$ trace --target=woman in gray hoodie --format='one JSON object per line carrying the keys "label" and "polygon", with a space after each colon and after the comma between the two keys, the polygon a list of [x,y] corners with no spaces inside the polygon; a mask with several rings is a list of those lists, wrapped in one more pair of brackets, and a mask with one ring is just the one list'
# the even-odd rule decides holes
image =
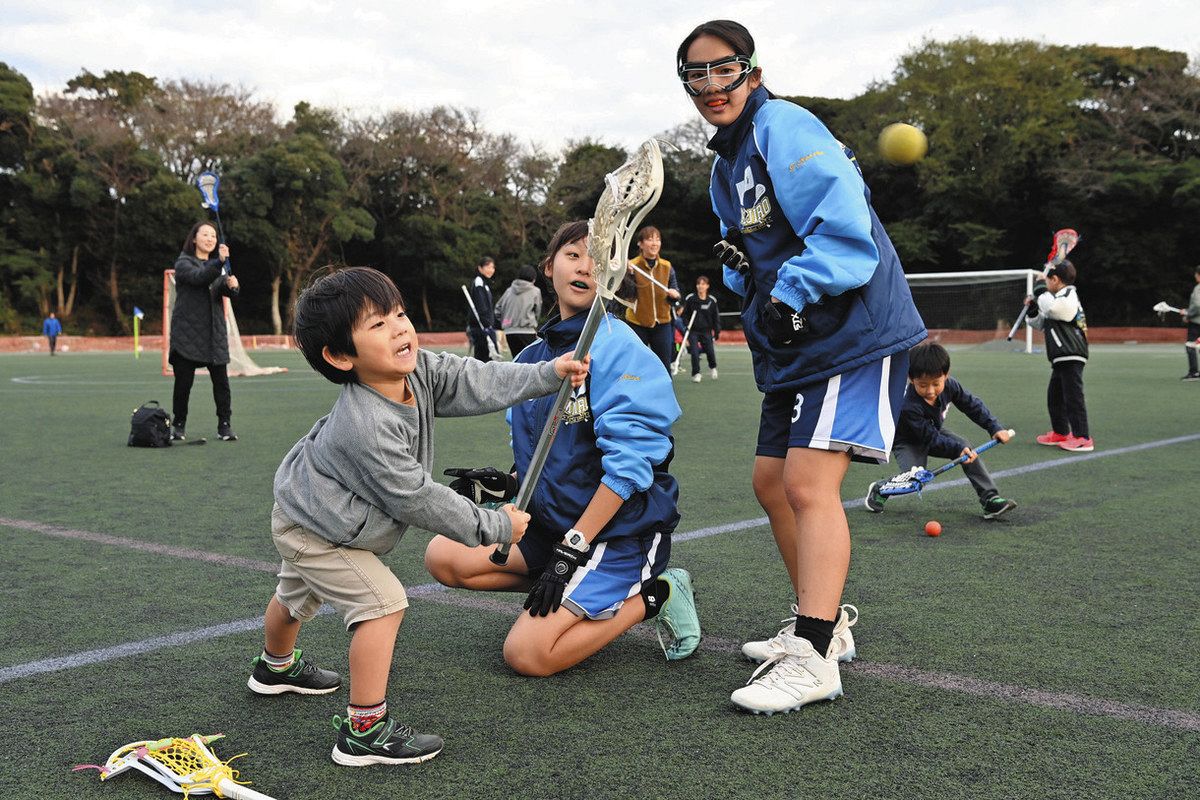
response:
{"label": "woman in gray hoodie", "polygon": [[501,297],[496,307],[496,316],[500,327],[504,330],[507,343],[514,360],[520,352],[537,338],[538,321],[542,308],[542,296],[540,288],[536,284],[536,269],[529,264],[519,268],[518,276]]}

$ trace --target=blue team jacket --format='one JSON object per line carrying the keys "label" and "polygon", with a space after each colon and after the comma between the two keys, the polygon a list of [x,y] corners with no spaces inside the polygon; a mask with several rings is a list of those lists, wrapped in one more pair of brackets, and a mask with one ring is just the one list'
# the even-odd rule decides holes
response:
{"label": "blue team jacket", "polygon": [[[563,534],[575,525],[602,482],[626,501],[595,541],[672,532],[678,524],[678,483],[665,469],[672,452],[671,425],[681,414],[670,378],[660,360],[645,346],[625,323],[609,314],[601,323],[590,351],[592,358],[589,376],[569,402],[528,509],[533,523],[554,534]],[[550,395],[513,406],[508,413],[518,478],[523,480],[556,395]],[[574,349],[587,315],[582,313],[565,320],[554,317],[539,330],[541,338],[520,353],[518,362],[536,362],[555,358]]]}
{"label": "blue team jacket", "polygon": [[955,458],[961,454],[961,446],[957,439],[943,431],[944,420],[952,404],[991,436],[1004,428],[980,399],[968,391],[952,377],[947,377],[945,387],[932,406],[913,391],[911,384],[907,387],[895,435],[896,444],[913,443],[924,447],[929,454],[942,458]]}
{"label": "blue team jacket", "polygon": [[[722,236],[730,229],[741,230],[752,269],[747,277],[725,267],[724,284],[743,297],[742,322],[753,357],[756,384],[763,393],[789,389],[821,380],[909,348],[926,338],[926,329],[915,307],[896,252],[870,204],[870,194],[852,154],[842,146],[812,113],[790,102],[771,98],[762,86],[751,94],[738,120],[717,132],[708,145],[717,155],[711,172],[710,191],[713,208],[720,220]],[[759,326],[759,310],[773,296],[808,316],[813,331],[782,349],[771,346]]]}
{"label": "blue team jacket", "polygon": [[47,317],[44,321],[42,334],[48,337],[61,335],[63,330],[60,321],[56,318],[51,318]]}

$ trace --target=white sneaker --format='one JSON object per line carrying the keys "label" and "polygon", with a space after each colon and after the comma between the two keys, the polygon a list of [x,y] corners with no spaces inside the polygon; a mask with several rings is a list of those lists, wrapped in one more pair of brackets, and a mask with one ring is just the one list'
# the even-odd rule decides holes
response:
{"label": "white sneaker", "polygon": [[702,378],[700,374],[698,373],[697,373],[692,376],[692,381],[693,383],[697,383],[701,382]]}
{"label": "white sneaker", "polygon": [[[829,653],[831,657],[836,656],[837,662],[851,662],[856,655],[856,648],[851,628],[857,621],[859,614],[857,608],[850,604],[843,604],[839,610],[839,615],[835,624]],[[782,636],[793,632],[797,607],[794,603],[791,608],[793,616],[782,620],[786,625],[772,639],[746,642],[742,648],[743,655],[749,660],[760,663],[768,658],[776,641],[780,640]]]}
{"label": "white sneaker", "polygon": [[710,376],[712,380],[717,380],[719,376],[718,373],[718,369],[714,367],[710,372]]}
{"label": "white sneaker", "polygon": [[740,708],[758,714],[787,713],[809,703],[835,699],[843,694],[838,664],[831,651],[829,658],[820,657],[807,639],[784,633],[773,645],[770,656],[753,674],[749,684],[731,693],[731,701]]}

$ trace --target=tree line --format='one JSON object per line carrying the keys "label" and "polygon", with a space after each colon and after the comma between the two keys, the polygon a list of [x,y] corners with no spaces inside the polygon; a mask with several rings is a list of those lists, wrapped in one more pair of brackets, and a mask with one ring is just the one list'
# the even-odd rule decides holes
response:
{"label": "tree line", "polygon": [[[571,142],[558,154],[485,129],[474,110],[442,107],[359,116],[299,103],[282,124],[274,107],[242,87],[192,80],[161,81],[137,72],[82,72],[59,91],[36,98],[25,76],[0,62],[0,331],[33,332],[45,313],[57,311],[69,333],[129,332],[134,304],[157,317],[163,269],[172,265],[189,225],[206,216],[193,180],[206,169],[221,174],[221,216],[243,290],[237,306],[240,329],[256,333],[286,331],[294,299],[315,271],[327,264],[371,265],[391,275],[403,292],[419,328],[444,331],[464,326],[466,311],[459,289],[484,253],[497,259],[501,286],[525,263],[536,263],[550,234],[562,221],[590,216],[607,174],[627,153],[598,139]],[[858,156],[876,205],[909,273],[1041,266],[1054,228],[1076,227],[1084,238],[1073,255],[1091,324],[1146,324],[1155,300],[1183,301],[1200,254],[1194,230],[1200,209],[1200,74],[1185,54],[1153,48],[1063,47],[1033,41],[926,40],[901,58],[892,75],[853,98],[789,97],[817,114]],[[712,155],[705,148],[708,132],[698,120],[656,134],[678,146],[665,152],[666,182],[661,202],[647,221],[664,231],[664,250],[687,287],[699,273],[718,273],[709,251],[717,235],[707,190]],[[929,156],[911,168],[888,165],[876,153],[878,131],[895,120],[916,124],[930,137]]]}

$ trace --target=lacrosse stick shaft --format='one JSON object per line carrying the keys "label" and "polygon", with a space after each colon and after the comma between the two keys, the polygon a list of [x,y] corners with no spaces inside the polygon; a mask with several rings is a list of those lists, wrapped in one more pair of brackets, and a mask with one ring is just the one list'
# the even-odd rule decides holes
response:
{"label": "lacrosse stick shaft", "polygon": [[[564,379],[542,431],[524,478],[513,504],[523,512],[528,506],[556,435],[562,415],[573,390],[569,377]],[[589,311],[575,349],[574,359],[579,360],[586,358],[598,329],[606,314],[603,301],[597,294]],[[490,560],[497,565],[506,565],[511,544],[502,544],[491,555]]]}
{"label": "lacrosse stick shaft", "polygon": [[650,282],[665,292],[669,292],[670,288],[658,280],[649,272],[640,268],[635,264],[629,261],[628,268],[645,278]]}
{"label": "lacrosse stick shaft", "polygon": [[218,783],[218,787],[224,796],[236,800],[275,800],[275,798],[252,789],[246,786],[238,784],[228,779],[223,779]]}
{"label": "lacrosse stick shaft", "polygon": [[697,312],[695,309],[690,317],[683,336],[683,340],[681,346],[671,370],[673,375],[678,372],[679,366],[683,353],[688,347],[688,341],[690,334]]}
{"label": "lacrosse stick shaft", "polygon": [[499,355],[498,346],[487,334],[487,329],[483,326],[482,322],[469,291],[466,286],[461,286],[462,290],[474,317],[484,336],[487,338],[489,353],[493,358],[493,360],[499,360]]}
{"label": "lacrosse stick shaft", "polygon": [[[1055,232],[1054,241],[1055,249],[1053,255],[1045,264],[1041,274],[1041,279],[1045,281],[1050,270],[1062,262],[1073,248],[1078,240],[1078,236],[1073,230],[1065,229]],[[1030,306],[1027,302],[1022,308],[1017,319],[1006,337],[1006,341],[1011,341],[1028,315]]]}
{"label": "lacrosse stick shaft", "polygon": [[[934,476],[941,474],[957,466],[966,462],[970,457],[966,455],[960,455],[959,457],[930,472]],[[994,438],[974,449],[975,454],[978,455],[1002,443],[998,440]]]}

